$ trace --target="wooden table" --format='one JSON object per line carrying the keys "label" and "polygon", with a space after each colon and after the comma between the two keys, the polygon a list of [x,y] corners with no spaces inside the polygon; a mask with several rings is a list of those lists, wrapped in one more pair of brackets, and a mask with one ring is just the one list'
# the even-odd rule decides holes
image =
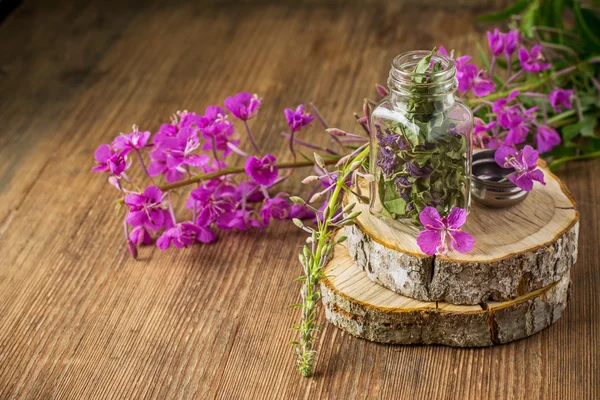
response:
{"label": "wooden table", "polygon": [[[461,350],[443,347],[392,347],[360,341],[325,323],[317,345],[320,352],[314,378],[301,378],[295,370],[291,327],[299,313],[287,305],[298,301],[298,285],[291,281],[301,273],[295,256],[305,235],[290,223],[278,223],[261,233],[226,233],[216,244],[165,253],[155,248],[142,249],[139,262],[130,258],[122,240],[122,226],[114,214],[114,194],[103,176],[90,173],[95,148],[136,123],[155,131],[177,109],[201,110],[242,89],[258,93],[265,99],[259,118],[252,123],[261,144],[277,154],[287,154],[279,133],[285,125],[282,108],[314,100],[331,123],[347,130],[356,128],[351,112],[360,110],[362,97],[374,95],[374,82],[384,83],[391,57],[402,51],[439,45],[473,51],[474,11],[442,10],[421,6],[387,6],[378,0],[354,5],[341,1],[331,4],[264,1],[254,4],[148,1],[135,5],[117,1],[76,2],[68,0],[26,1],[0,25],[0,294],[0,398],[187,398],[258,399],[309,398],[506,399],[510,398],[599,399],[600,338],[600,251],[600,161],[572,164],[559,173],[575,196],[581,211],[580,258],[575,268],[572,301],[561,321],[531,338],[495,348]],[[325,135],[315,126],[301,136],[325,143]],[[286,190],[298,192],[300,185],[289,185]]]}

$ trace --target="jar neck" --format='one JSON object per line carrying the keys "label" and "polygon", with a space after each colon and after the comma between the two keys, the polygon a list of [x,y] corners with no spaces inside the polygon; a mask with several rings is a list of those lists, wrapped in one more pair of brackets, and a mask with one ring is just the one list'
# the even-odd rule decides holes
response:
{"label": "jar neck", "polygon": [[[396,56],[392,63],[387,83],[390,93],[390,98],[393,104],[404,104],[410,99],[427,102],[431,101],[438,102],[443,106],[451,106],[454,102],[454,94],[457,88],[456,69],[454,61],[450,58],[440,53],[434,52],[431,58],[430,68],[423,73],[414,73],[415,68],[421,59],[430,55],[431,51],[411,51]],[[436,64],[438,65],[434,72],[431,67]]]}

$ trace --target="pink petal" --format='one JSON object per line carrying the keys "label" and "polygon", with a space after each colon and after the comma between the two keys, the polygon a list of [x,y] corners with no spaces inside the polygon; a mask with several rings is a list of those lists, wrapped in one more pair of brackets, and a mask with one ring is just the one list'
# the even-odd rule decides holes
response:
{"label": "pink petal", "polygon": [[146,197],[152,200],[152,202],[157,203],[161,201],[162,199],[162,193],[161,189],[154,185],[151,185],[146,188],[143,193],[145,197]]}
{"label": "pink petal", "polygon": [[496,150],[494,157],[496,162],[500,167],[507,168],[511,166],[507,164],[507,159],[511,156],[515,156],[517,155],[517,151],[513,148],[507,146],[503,146]]}
{"label": "pink petal", "polygon": [[202,226],[198,233],[197,238],[200,242],[205,243],[210,243],[215,241],[216,239],[216,235],[211,229],[203,227]]}
{"label": "pink petal", "polygon": [[165,250],[170,246],[170,236],[166,233],[169,231],[167,231],[161,236],[157,239],[156,244],[158,248],[164,251]]}
{"label": "pink petal", "polygon": [[439,230],[444,228],[444,225],[440,216],[438,212],[435,207],[428,206],[423,209],[419,215],[419,218],[424,227],[428,230]]}
{"label": "pink petal", "polygon": [[533,188],[533,181],[529,174],[525,173],[520,176],[515,176],[517,175],[513,174],[508,175],[508,179],[515,183],[518,187],[527,192],[531,191]]}
{"label": "pink petal", "polygon": [[467,214],[466,210],[458,207],[454,207],[451,211],[447,218],[447,227],[450,229],[458,229],[464,224],[466,220]]}
{"label": "pink petal", "polygon": [[425,230],[420,232],[416,239],[417,243],[422,251],[427,254],[432,255],[436,254],[437,250],[441,243],[441,235],[438,231],[434,231]]}
{"label": "pink petal", "polygon": [[544,180],[544,175],[542,171],[538,169],[535,170],[530,172],[529,171],[529,176],[530,176],[532,180],[537,181],[544,185],[546,185],[545,181]]}
{"label": "pink petal", "polygon": [[534,150],[532,146],[528,145],[526,145],[522,150],[520,155],[521,155],[522,164],[527,167],[535,167],[537,163],[539,156],[539,155],[538,151]]}
{"label": "pink petal", "polygon": [[106,162],[112,155],[112,151],[110,145],[106,144],[102,144],[96,150],[94,155],[95,159],[99,162]]}
{"label": "pink petal", "polygon": [[461,253],[465,253],[472,250],[474,246],[475,241],[473,237],[469,234],[465,232],[451,232],[450,234],[453,239],[453,246],[455,250]]}

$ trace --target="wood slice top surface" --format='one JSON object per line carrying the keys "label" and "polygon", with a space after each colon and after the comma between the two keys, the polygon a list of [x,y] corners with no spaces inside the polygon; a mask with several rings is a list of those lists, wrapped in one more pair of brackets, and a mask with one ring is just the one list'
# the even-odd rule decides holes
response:
{"label": "wood slice top surface", "polygon": [[333,324],[356,336],[378,342],[404,344],[444,344],[454,346],[485,346],[512,341],[535,333],[551,324],[559,318],[566,304],[571,280],[568,275],[557,282],[512,300],[504,302],[488,302],[477,305],[457,305],[440,302],[423,302],[397,294],[375,283],[357,266],[344,245],[336,246],[335,253],[324,270],[326,277],[321,280],[321,289],[327,317]]}
{"label": "wood slice top surface", "polygon": [[[579,217],[574,200],[560,180],[546,168],[542,168],[546,185],[536,182],[534,188],[523,202],[511,207],[498,209],[485,207],[473,202],[467,221],[462,229],[472,235],[476,242],[472,251],[465,253],[452,252],[445,256],[437,256],[437,258],[451,260],[455,262],[483,262],[496,261],[519,253],[528,252],[551,243],[575,225]],[[352,194],[347,194],[345,202],[357,202],[356,210],[363,212],[357,219],[357,224],[360,230],[377,242],[391,249],[417,257],[431,257],[422,252],[416,242],[417,231],[410,233],[393,227],[402,228],[397,221],[386,221],[371,214],[367,203],[361,202]],[[368,192],[363,187],[363,194]]]}

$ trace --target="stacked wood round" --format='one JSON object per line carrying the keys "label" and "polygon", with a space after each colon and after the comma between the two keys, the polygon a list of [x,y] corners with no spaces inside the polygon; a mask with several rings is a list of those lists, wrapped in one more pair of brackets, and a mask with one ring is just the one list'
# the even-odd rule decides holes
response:
{"label": "stacked wood round", "polygon": [[[355,209],[362,212],[355,224],[344,229],[347,241],[336,249],[325,270],[325,277],[320,284],[327,319],[335,325],[356,336],[378,342],[404,344],[443,344],[453,346],[485,346],[508,342],[531,335],[547,327],[560,318],[568,300],[570,287],[570,270],[576,260],[579,215],[572,197],[558,178],[543,167],[546,185],[537,184],[523,203],[504,209],[491,209],[474,204],[463,229],[476,239],[474,250],[464,254],[453,252],[444,256],[430,256],[421,252],[416,242],[416,233],[370,214],[367,204],[349,192],[344,200],[345,204],[356,203]],[[358,191],[366,192],[363,186]]]}

